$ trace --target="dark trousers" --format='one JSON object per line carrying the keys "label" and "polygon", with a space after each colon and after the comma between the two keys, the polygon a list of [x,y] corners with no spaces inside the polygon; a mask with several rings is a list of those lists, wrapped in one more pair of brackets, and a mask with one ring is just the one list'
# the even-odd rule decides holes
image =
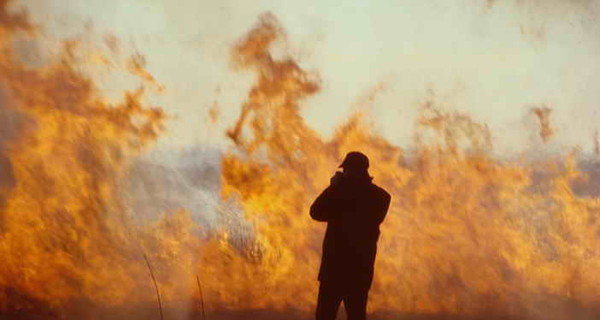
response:
{"label": "dark trousers", "polygon": [[321,281],[319,290],[316,314],[316,320],[335,320],[337,315],[338,309],[343,300],[347,316],[347,320],[366,320],[366,309],[368,296],[369,286],[354,286],[342,284],[330,281]]}

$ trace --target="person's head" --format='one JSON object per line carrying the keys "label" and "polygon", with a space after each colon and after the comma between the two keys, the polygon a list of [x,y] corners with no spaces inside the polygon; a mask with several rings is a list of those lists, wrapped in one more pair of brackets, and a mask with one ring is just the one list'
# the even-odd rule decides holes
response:
{"label": "person's head", "polygon": [[355,152],[349,152],[346,156],[342,163],[339,167],[343,168],[343,173],[352,176],[361,176],[368,175],[369,161],[368,157],[364,153],[353,151]]}

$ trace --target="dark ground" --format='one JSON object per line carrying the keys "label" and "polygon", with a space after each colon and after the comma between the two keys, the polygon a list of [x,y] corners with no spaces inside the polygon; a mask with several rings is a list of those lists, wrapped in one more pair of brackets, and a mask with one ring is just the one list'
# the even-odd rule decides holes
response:
{"label": "dark ground", "polygon": [[[60,315],[47,309],[13,311],[0,314],[0,320],[17,320],[87,319],[110,320],[140,320],[153,319],[160,320],[158,309],[154,306],[146,308],[125,308],[109,310],[102,310],[95,308],[73,310],[67,315]],[[517,316],[483,315],[478,316],[439,314],[414,314],[382,313],[369,315],[369,320],[498,320],[600,320],[600,312],[588,310],[579,310],[569,315],[559,314],[554,314],[547,317],[534,316],[530,315],[521,317]],[[223,310],[219,311],[210,311],[206,313],[206,320],[311,320],[314,318],[309,314],[303,314],[296,311],[249,310]],[[164,319],[191,320],[204,320],[201,313],[197,311],[187,312],[179,310],[164,309]],[[337,320],[345,319],[344,313],[341,309]]]}
{"label": "dark ground", "polygon": [[[116,308],[99,307],[90,303],[82,302],[74,303],[69,307],[56,310],[43,302],[24,296],[13,290],[5,288],[0,296],[5,300],[0,302],[0,320],[33,320],[78,319],[85,320],[89,319],[108,320],[161,320],[160,314],[156,304],[133,304]],[[470,315],[444,314],[410,314],[388,313],[382,312],[369,315],[369,320],[532,320],[600,320],[600,304],[592,308],[582,306],[577,302],[555,297],[551,299],[546,296],[543,303],[537,303],[535,308],[530,308],[520,316],[511,316],[494,314]],[[164,320],[292,320],[313,320],[313,315],[292,310],[207,310],[205,319],[203,319],[200,309],[188,310],[193,306],[186,302],[185,307],[178,307],[168,306],[164,308]],[[345,315],[342,307],[337,319],[345,319]]]}

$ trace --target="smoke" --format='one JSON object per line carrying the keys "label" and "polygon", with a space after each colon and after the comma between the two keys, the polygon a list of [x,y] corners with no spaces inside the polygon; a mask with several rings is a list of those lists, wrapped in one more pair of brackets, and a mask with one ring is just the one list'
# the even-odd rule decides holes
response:
{"label": "smoke", "polygon": [[190,212],[195,222],[208,229],[216,227],[217,210],[220,204],[220,165],[221,151],[204,146],[199,146],[195,148],[166,150],[164,149],[138,159],[132,164],[127,184],[124,188],[128,191],[127,205],[141,223],[147,223],[157,219],[163,214],[172,212],[174,208],[183,209]]}
{"label": "smoke", "polygon": [[[3,83],[0,83],[0,233],[3,229],[4,215],[4,207],[7,195],[16,183],[14,177],[12,165],[7,155],[11,142],[16,139],[23,127],[25,116],[15,109],[9,107],[12,98],[8,93]],[[13,1],[3,1],[0,5],[0,37],[5,33],[15,33],[17,32],[28,33],[34,29],[28,21],[27,14],[23,11],[17,11],[11,10],[10,5]]]}
{"label": "smoke", "polygon": [[17,136],[20,125],[21,117],[17,112],[6,107],[7,103],[6,98],[4,95],[4,90],[0,90],[0,233],[3,228],[4,222],[4,206],[7,195],[15,184],[12,166],[7,154],[8,143]]}

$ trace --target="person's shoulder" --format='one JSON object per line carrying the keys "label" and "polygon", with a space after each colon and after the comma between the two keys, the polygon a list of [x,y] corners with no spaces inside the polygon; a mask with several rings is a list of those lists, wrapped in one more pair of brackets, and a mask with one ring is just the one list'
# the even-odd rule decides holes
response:
{"label": "person's shoulder", "polygon": [[391,199],[391,196],[386,190],[379,186],[373,183],[371,184],[372,188],[376,194],[382,198],[389,199],[387,200]]}

